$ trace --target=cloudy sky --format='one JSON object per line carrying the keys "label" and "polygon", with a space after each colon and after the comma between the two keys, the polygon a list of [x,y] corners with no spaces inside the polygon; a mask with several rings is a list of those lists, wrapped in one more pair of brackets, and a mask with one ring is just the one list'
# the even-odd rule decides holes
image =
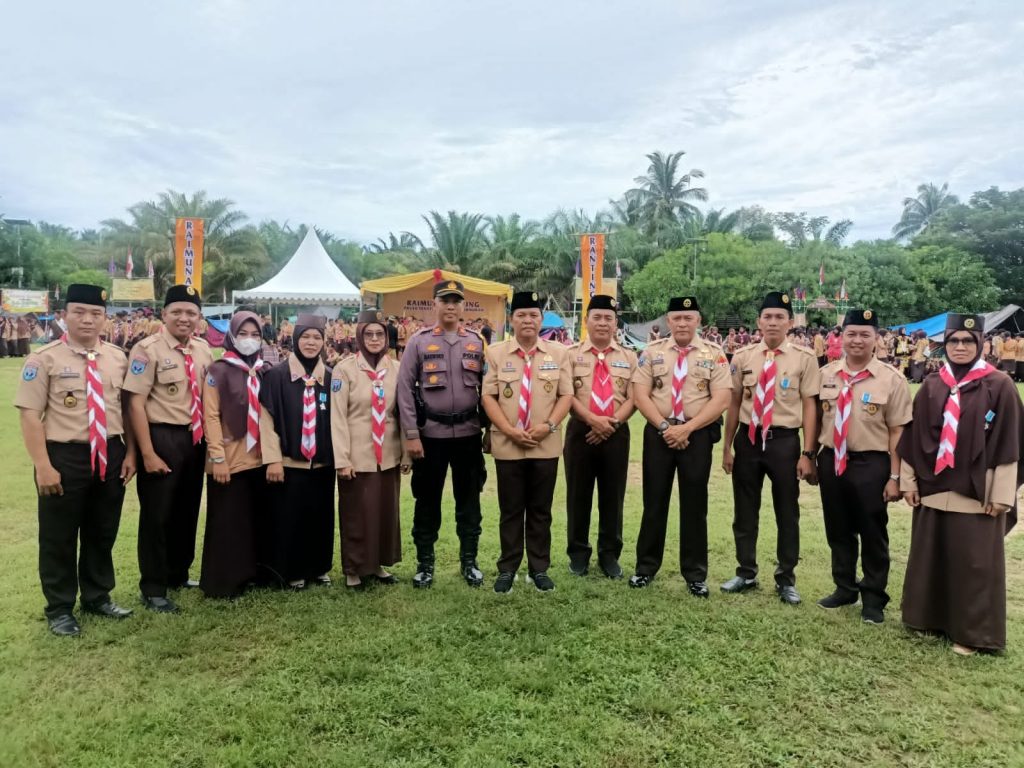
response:
{"label": "cloudy sky", "polygon": [[277,0],[63,2],[4,4],[0,60],[0,214],[89,228],[166,188],[232,198],[250,217],[305,222],[363,242],[402,229],[424,233],[420,213],[452,209],[542,217],[561,206],[594,212],[627,189],[645,168],[647,152],[686,150],[685,166],[703,169],[712,207],[753,205],[854,219],[853,239],[885,236],[899,215],[901,200],[924,181],[947,182],[961,196],[989,186],[1024,186],[1024,19],[1017,2],[726,0],[704,3],[640,0],[522,0],[518,2]]}

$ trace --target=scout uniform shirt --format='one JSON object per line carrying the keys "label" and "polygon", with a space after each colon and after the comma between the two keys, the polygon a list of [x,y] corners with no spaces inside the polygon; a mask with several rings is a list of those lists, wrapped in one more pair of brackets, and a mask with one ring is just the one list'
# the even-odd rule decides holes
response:
{"label": "scout uniform shirt", "polygon": [[[785,340],[775,351],[776,371],[772,427],[787,428],[800,428],[803,424],[803,398],[818,396],[820,385],[820,370],[816,358],[810,350]],[[765,362],[765,356],[769,347],[762,341],[745,348],[735,354],[732,361],[732,374],[734,387],[743,389],[743,394],[740,406],[739,422],[745,425],[750,423],[757,383]]]}
{"label": "scout uniform shirt", "polygon": [[[216,379],[210,374],[205,374],[201,386],[203,406],[203,424],[208,459],[225,459],[224,463],[231,474],[262,467],[263,463],[261,453],[262,439],[250,451],[246,445],[246,434],[232,435],[227,432],[221,417],[220,393],[217,387]],[[206,474],[212,474],[214,465],[211,461],[206,461]],[[263,408],[261,408],[261,425]]]}
{"label": "scout uniform shirt", "polygon": [[[853,385],[847,439],[847,452],[877,451],[889,453],[889,427],[904,426],[912,420],[912,407],[909,386],[904,374],[892,367],[872,357],[865,368],[871,375]],[[844,360],[832,362],[821,369],[820,399],[822,412],[821,428],[819,441],[822,446],[834,449],[834,430],[837,398],[843,386],[843,381],[838,374],[845,370],[852,380],[854,376]]]}
{"label": "scout uniform shirt", "polygon": [[1018,341],[1012,337],[1010,337],[1003,340],[1000,352],[1000,359],[1006,361],[1015,360],[1017,351]]}
{"label": "scout uniform shirt", "polygon": [[[594,351],[593,343],[589,340],[571,345],[568,349],[573,380],[574,396],[589,410],[590,406],[594,371],[598,357]],[[627,398],[629,384],[636,370],[637,358],[634,352],[626,349],[613,340],[603,354],[612,379],[614,398],[615,402],[613,412],[617,412]]]}
{"label": "scout uniform shirt", "polygon": [[[684,414],[686,421],[695,418],[709,400],[713,392],[733,389],[733,384],[729,376],[729,365],[722,348],[695,335],[689,344],[693,347],[687,354],[688,371],[683,387],[683,398]],[[673,375],[678,356],[675,340],[670,336],[648,345],[638,361],[632,384],[647,386],[650,390],[650,397],[664,419],[672,419],[672,385]]]}
{"label": "scout uniform shirt", "polygon": [[[549,419],[555,404],[560,397],[574,394],[568,350],[562,345],[538,339],[532,361],[530,427],[542,426]],[[525,361],[517,352],[523,348],[514,337],[488,347],[485,354],[486,366],[482,394],[495,397],[506,418],[514,426],[518,421],[519,398]],[[517,445],[499,430],[493,429],[491,439],[492,456],[498,460],[543,459],[559,458],[562,450],[561,434],[557,431],[544,436],[537,447],[527,450]]]}
{"label": "scout uniform shirt", "polygon": [[920,338],[915,344],[912,356],[912,361],[917,362],[924,362],[926,359],[926,353],[930,347],[927,338]]}
{"label": "scout uniform shirt", "polygon": [[372,429],[372,394],[374,384],[367,373],[386,371],[381,381],[384,391],[386,415],[381,470],[388,470],[400,464],[409,465],[410,461],[405,451],[398,420],[396,394],[399,369],[399,362],[388,356],[385,349],[374,371],[360,353],[345,359],[334,366],[331,384],[331,427],[336,469],[352,468],[358,473],[377,471]]}
{"label": "scout uniform shirt", "polygon": [[[86,398],[86,349],[71,342],[55,341],[45,345],[28,357],[24,365],[14,403],[16,407],[37,411],[44,414],[43,420],[46,440],[64,443],[74,442],[89,443],[89,422]],[[108,440],[124,433],[121,405],[121,393],[128,365],[123,351],[111,344],[99,342],[95,348],[97,365],[102,380]]]}
{"label": "scout uniform shirt", "polygon": [[[191,425],[191,395],[183,353],[176,349],[178,342],[165,328],[155,335],[145,338],[134,345],[131,351],[124,387],[126,391],[146,398],[145,407],[148,422],[158,424]],[[197,384],[202,392],[207,370],[213,361],[210,348],[205,341],[191,337],[185,347],[191,351]]]}

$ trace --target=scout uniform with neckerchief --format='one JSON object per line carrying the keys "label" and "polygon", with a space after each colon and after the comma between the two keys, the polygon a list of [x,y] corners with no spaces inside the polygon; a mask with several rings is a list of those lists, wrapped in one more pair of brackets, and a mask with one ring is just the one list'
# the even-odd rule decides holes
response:
{"label": "scout uniform with neckerchief", "polygon": [[[564,456],[566,482],[567,550],[571,567],[578,573],[585,573],[592,553],[589,536],[595,482],[597,487],[598,526],[597,549],[599,565],[606,575],[616,578],[622,576],[618,562],[623,545],[622,532],[624,497],[626,491],[630,441],[628,419],[618,424],[609,438],[591,446],[585,440],[591,428],[571,410],[571,416],[566,429]],[[595,414],[612,417],[631,395],[630,383],[638,362],[635,353],[617,343],[613,336],[607,348],[599,351],[589,339],[569,347],[568,352],[573,379],[574,396],[581,406]],[[591,298],[587,310],[609,310],[617,312],[618,305],[614,297],[598,294]],[[598,383],[595,393],[595,377],[606,379],[607,384]]]}
{"label": "scout uniform with neckerchief", "polygon": [[[884,489],[891,476],[889,429],[906,425],[911,419],[911,398],[908,382],[900,372],[872,356],[864,369],[855,372],[850,370],[845,359],[831,363],[821,370],[820,404],[821,408],[820,451],[817,462],[826,533],[831,553],[832,576],[836,586],[835,602],[852,604],[860,597],[864,609],[883,609],[889,599],[886,589],[890,564],[887,527],[887,503],[884,498]],[[878,318],[872,310],[849,310],[843,325],[878,326]],[[863,577],[857,582],[858,535]],[[835,445],[838,421],[840,446]]]}
{"label": "scout uniform with neckerchief", "polygon": [[[630,586],[643,587],[650,583],[662,565],[671,492],[675,476],[679,477],[680,571],[688,583],[706,594],[707,560],[707,507],[712,445],[721,438],[720,413],[715,415],[716,420],[692,433],[687,448],[680,450],[669,447],[662,434],[668,427],[693,420],[708,404],[715,392],[732,389],[727,358],[723,349],[694,335],[685,354],[686,371],[681,390],[682,414],[674,409],[673,384],[680,355],[671,332],[668,337],[649,344],[640,357],[632,383],[635,390],[641,388],[648,393],[662,418],[659,424],[645,425],[643,441],[643,514],[637,545],[636,574],[630,579]],[[700,311],[696,297],[677,297],[669,300],[667,312]]]}
{"label": "scout uniform with neckerchief", "polygon": [[[202,436],[200,403],[198,425],[193,407],[192,381],[201,395],[207,370],[213,361],[209,345],[203,340],[191,337],[182,345],[165,326],[155,335],[139,340],[131,350],[125,391],[144,400],[149,433],[154,452],[170,467],[170,474],[148,473],[140,461],[137,485],[140,505],[138,552],[140,572],[140,587],[143,597],[166,597],[167,590],[189,585],[189,569],[195,557],[195,540],[205,472],[206,444]],[[201,308],[200,298],[192,286],[176,285],[167,291],[164,307],[176,302],[190,302]],[[192,373],[190,378],[185,352],[191,356]]]}
{"label": "scout uniform with neckerchief", "polygon": [[[112,550],[118,531],[125,489],[120,476],[125,453],[121,393],[127,369],[125,354],[114,346],[100,341],[88,350],[67,338],[44,345],[25,361],[14,403],[24,413],[42,420],[50,464],[58,471],[63,494],[38,497],[39,535],[39,569],[48,620],[70,618],[80,589],[83,610],[94,612],[110,605],[110,592],[115,584]],[[105,307],[106,291],[94,285],[69,285],[66,296],[68,303]],[[102,393],[102,402],[90,403],[90,367],[94,365]],[[97,427],[90,435],[90,410],[96,426],[105,421],[105,438]],[[58,634],[78,634],[77,624],[71,618],[68,630]],[[121,617],[131,613],[118,607],[116,614],[105,610],[105,615]],[[76,548],[81,543],[76,564]]]}
{"label": "scout uniform with neckerchief", "polygon": [[[820,384],[820,370],[813,351],[784,339],[777,349],[772,350],[762,341],[739,350],[733,359],[734,408],[739,393],[738,428],[732,444],[734,460],[731,476],[734,495],[734,516],[733,529],[737,562],[736,576],[743,581],[726,582],[735,589],[722,588],[726,591],[742,591],[754,585],[758,570],[756,554],[763,483],[766,476],[770,479],[777,532],[777,563],[775,578],[777,589],[795,586],[795,568],[799,559],[799,483],[796,467],[801,454],[800,430],[803,426],[804,399],[817,396]],[[766,295],[760,309],[784,309],[793,317],[788,294],[773,292]],[[774,380],[764,387],[766,370]],[[774,373],[769,366],[769,356],[774,363]]]}

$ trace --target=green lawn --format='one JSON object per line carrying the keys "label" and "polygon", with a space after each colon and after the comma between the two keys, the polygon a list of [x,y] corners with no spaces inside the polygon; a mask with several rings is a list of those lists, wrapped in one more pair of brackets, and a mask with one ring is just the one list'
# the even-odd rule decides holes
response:
{"label": "green lawn", "polygon": [[[856,608],[826,613],[812,603],[831,589],[818,490],[803,486],[803,560],[797,580],[806,602],[796,609],[780,605],[770,588],[775,536],[770,510],[762,513],[761,566],[769,589],[743,596],[722,596],[716,585],[733,574],[730,486],[717,465],[712,476],[710,601],[690,599],[678,574],[676,523],[671,524],[666,567],[652,587],[639,593],[597,576],[570,578],[564,553],[564,488],[557,490],[552,572],[558,591],[544,596],[520,585],[504,599],[491,592],[497,547],[494,476],[486,487],[482,560],[488,579],[484,590],[472,591],[457,578],[453,526],[447,509],[436,586],[427,593],[412,590],[411,504],[406,483],[403,500],[406,560],[396,568],[403,584],[353,595],[338,587],[295,594],[259,592],[232,604],[208,601],[195,591],[184,594],[179,617],[141,612],[121,624],[86,616],[80,640],[58,640],[46,632],[36,569],[35,493],[11,402],[20,367],[15,360],[0,363],[0,440],[5,458],[0,484],[4,524],[0,531],[0,766],[588,766],[1022,766],[1024,758],[1024,534],[1009,540],[1009,651],[1002,657],[959,658],[942,641],[911,636],[900,627],[898,607],[909,537],[909,510],[901,504],[892,507],[893,602],[884,627],[862,625]],[[134,486],[129,491],[115,556],[119,581],[114,597],[138,610],[135,555],[137,505]],[[631,476],[636,482],[627,499],[625,567],[630,573],[640,516],[639,431],[635,422]]]}

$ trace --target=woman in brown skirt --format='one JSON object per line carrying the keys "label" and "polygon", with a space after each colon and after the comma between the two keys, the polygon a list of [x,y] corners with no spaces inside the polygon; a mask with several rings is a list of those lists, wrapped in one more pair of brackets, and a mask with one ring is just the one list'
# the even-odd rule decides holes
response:
{"label": "woman in brown skirt", "polygon": [[335,465],[339,481],[339,512],[342,564],[348,588],[362,588],[372,579],[384,584],[397,584],[397,578],[385,569],[401,559],[399,516],[400,473],[408,473],[410,462],[405,453],[396,411],[396,387],[399,364],[388,356],[388,337],[382,314],[376,310],[365,310],[358,316],[356,330],[357,354],[339,363],[334,369],[331,384],[331,423]]}
{"label": "woman in brown skirt", "polygon": [[902,601],[903,622],[912,629],[943,634],[952,641],[954,652],[963,655],[1004,649],[1006,642],[1006,605],[1004,537],[1016,521],[1016,495],[1022,480],[1021,448],[1024,407],[1012,380],[982,359],[983,316],[949,314],[944,337],[946,361],[938,373],[927,377],[913,403],[913,422],[905,429],[897,450],[902,461],[901,488],[905,500],[914,508],[911,543]]}
{"label": "woman in brown skirt", "polygon": [[259,431],[259,388],[264,362],[260,359],[261,335],[258,315],[241,310],[232,316],[224,342],[225,354],[209,368],[204,386],[204,426],[207,443],[207,516],[202,559],[200,586],[206,597],[233,598],[241,594],[249,583],[257,579],[262,525],[264,521],[267,489],[261,454]]}

